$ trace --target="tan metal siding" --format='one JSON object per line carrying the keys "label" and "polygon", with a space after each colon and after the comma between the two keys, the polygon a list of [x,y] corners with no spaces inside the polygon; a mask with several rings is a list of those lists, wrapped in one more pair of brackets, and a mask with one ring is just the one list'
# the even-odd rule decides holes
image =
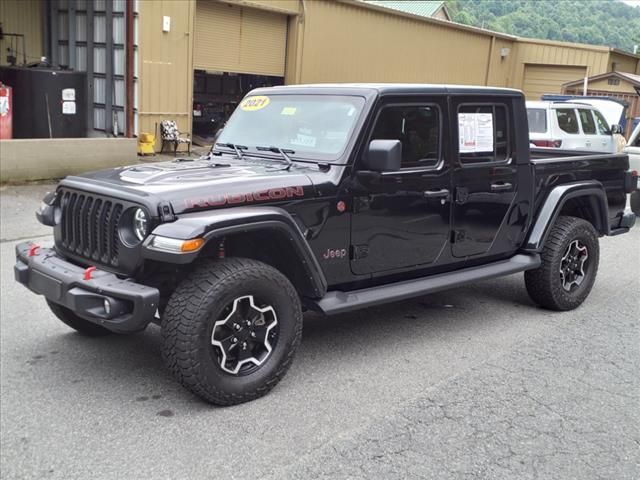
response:
{"label": "tan metal siding", "polygon": [[300,0],[221,0],[227,3],[269,10],[296,16],[300,11]]}
{"label": "tan metal siding", "polygon": [[[0,0],[0,22],[5,33],[16,33],[25,35],[27,63],[38,61],[43,54],[43,30],[44,26],[43,19],[44,9],[42,0]],[[16,55],[18,63],[23,63],[23,46],[22,39],[5,36],[0,42],[0,65],[6,65],[7,48],[12,45],[20,52]]]}
{"label": "tan metal siding", "polygon": [[[559,45],[553,42],[531,40],[527,39],[518,42],[516,65],[512,81],[512,86],[524,89],[525,73],[525,66],[532,64],[539,64],[539,66],[564,66],[569,65],[586,67],[589,77],[609,71],[609,50],[605,47],[571,44]],[[567,81],[575,80],[580,77],[576,77]]]}
{"label": "tan metal siding", "polygon": [[[304,53],[298,56],[296,82],[335,82],[361,81],[484,84],[491,36],[463,30],[454,27],[384,12],[347,3],[314,1],[306,3],[306,13],[301,28],[303,38],[298,41]],[[497,84],[506,84],[506,77],[498,78],[496,72],[490,81]],[[497,67],[501,60],[494,60]]]}
{"label": "tan metal siding", "polygon": [[198,0],[195,21],[195,39],[194,68],[206,70],[284,76],[287,27],[287,16],[269,11],[241,7],[210,0]]}
{"label": "tan metal siding", "polygon": [[585,76],[586,72],[586,67],[580,66],[537,65],[525,65],[525,70],[523,90],[528,100],[539,100],[542,94],[553,93],[561,93],[561,85]]}
{"label": "tan metal siding", "polygon": [[[139,132],[155,132],[155,124],[166,119],[176,120],[180,129],[186,132],[191,131],[193,73],[192,55],[193,20],[195,9],[195,0],[156,0],[139,2],[140,13],[139,30],[140,42],[138,60],[139,82]],[[162,32],[162,16],[171,16],[171,32]]]}
{"label": "tan metal siding", "polygon": [[610,57],[610,63],[611,61],[610,70],[631,73],[635,73],[636,70],[640,62],[638,59],[628,56],[624,56],[620,54],[612,53]]}

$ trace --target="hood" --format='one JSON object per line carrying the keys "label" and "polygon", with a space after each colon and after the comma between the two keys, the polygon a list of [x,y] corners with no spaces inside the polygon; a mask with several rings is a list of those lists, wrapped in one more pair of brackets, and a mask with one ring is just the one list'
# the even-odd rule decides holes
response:
{"label": "hood", "polygon": [[283,169],[287,164],[275,160],[255,159],[240,160],[223,156],[210,159],[200,159],[192,161],[180,160],[131,166],[93,172],[74,178],[76,184],[78,180],[90,183],[96,183],[103,187],[113,187],[113,196],[118,198],[118,190],[136,192],[145,197],[156,197],[159,201],[171,203],[174,213],[232,206],[281,201],[314,196],[315,190],[307,171],[313,166],[292,165],[289,170]]}

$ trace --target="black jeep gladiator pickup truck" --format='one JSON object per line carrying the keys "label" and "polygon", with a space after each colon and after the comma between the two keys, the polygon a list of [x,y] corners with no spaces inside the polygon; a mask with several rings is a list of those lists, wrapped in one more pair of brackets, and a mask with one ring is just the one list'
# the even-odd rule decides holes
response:
{"label": "black jeep gladiator pickup truck", "polygon": [[627,194],[636,189],[637,177],[628,171],[627,155],[530,151],[525,100],[520,90],[458,86],[345,84],[274,87],[254,90],[241,102],[207,156],[114,169],[64,178],[54,192],[47,194],[36,216],[42,223],[53,227],[55,246],[47,249],[27,241],[16,246],[15,279],[44,297],[53,313],[64,323],[86,335],[137,332],[152,322],[161,324],[164,361],[182,385],[211,403],[230,405],[254,399],[268,392],[285,375],[301,339],[303,309],[332,314],[402,300],[483,279],[524,271],[526,288],[534,302],[552,310],[573,310],[586,299],[595,281],[599,258],[599,236],[627,233],[636,217],[625,209]]}

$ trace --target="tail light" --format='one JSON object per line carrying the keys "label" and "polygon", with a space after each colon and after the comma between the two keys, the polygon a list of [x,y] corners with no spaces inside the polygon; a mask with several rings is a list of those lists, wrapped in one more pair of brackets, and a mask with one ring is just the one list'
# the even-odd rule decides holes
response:
{"label": "tail light", "polygon": [[200,104],[194,104],[193,109],[193,116],[197,116],[198,117],[202,116],[202,105]]}
{"label": "tail light", "polygon": [[531,140],[531,143],[538,147],[559,148],[562,146],[562,140]]}

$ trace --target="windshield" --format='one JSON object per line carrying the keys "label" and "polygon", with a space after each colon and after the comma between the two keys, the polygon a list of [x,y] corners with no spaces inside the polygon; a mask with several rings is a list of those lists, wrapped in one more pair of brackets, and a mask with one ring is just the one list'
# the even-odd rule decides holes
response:
{"label": "windshield", "polygon": [[309,157],[313,159],[334,160],[343,152],[364,103],[364,98],[351,96],[307,95],[290,95],[255,96],[246,97],[236,109],[216,141],[222,144],[232,144],[246,146],[252,151],[259,147],[275,147],[293,152],[293,156]]}

